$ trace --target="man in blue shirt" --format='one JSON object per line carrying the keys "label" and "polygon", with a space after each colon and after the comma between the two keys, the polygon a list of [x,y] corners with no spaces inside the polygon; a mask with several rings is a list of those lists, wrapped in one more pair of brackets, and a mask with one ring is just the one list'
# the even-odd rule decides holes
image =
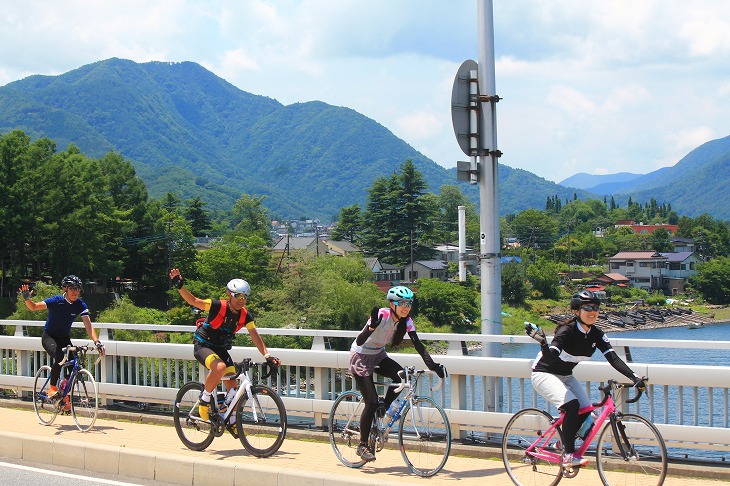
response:
{"label": "man in blue shirt", "polygon": [[62,279],[61,287],[64,292],[63,295],[52,296],[40,302],[32,302],[31,293],[27,283],[21,286],[20,291],[26,306],[30,311],[48,310],[48,315],[42,336],[42,346],[53,358],[53,363],[51,371],[51,384],[48,393],[50,399],[58,393],[57,384],[61,368],[59,364],[64,357],[63,348],[72,345],[70,338],[71,327],[75,319],[80,316],[88,334],[95,344],[100,354],[104,354],[104,347],[92,326],[87,305],[80,298],[80,294],[82,282],[78,276],[70,275]]}

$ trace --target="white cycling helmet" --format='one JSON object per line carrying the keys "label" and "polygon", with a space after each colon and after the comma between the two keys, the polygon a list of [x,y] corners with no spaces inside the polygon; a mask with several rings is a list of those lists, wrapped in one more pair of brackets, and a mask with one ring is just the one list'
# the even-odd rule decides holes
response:
{"label": "white cycling helmet", "polygon": [[232,293],[242,293],[249,297],[251,290],[250,285],[245,280],[241,279],[231,279],[227,285],[227,289]]}

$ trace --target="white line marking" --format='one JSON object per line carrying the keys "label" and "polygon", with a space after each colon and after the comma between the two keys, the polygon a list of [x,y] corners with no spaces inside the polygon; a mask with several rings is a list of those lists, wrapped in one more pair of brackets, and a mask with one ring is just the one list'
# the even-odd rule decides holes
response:
{"label": "white line marking", "polygon": [[27,466],[9,463],[7,463],[0,461],[0,466],[41,473],[63,477],[107,484],[117,486],[141,486],[136,483],[119,482],[100,478],[91,478],[84,476],[46,469]]}

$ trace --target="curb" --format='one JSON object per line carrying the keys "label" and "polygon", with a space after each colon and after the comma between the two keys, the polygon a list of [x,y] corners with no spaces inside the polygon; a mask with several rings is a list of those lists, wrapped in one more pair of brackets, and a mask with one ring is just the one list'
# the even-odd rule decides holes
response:
{"label": "curb", "polygon": [[68,467],[108,474],[116,474],[129,477],[192,486],[225,485],[240,486],[254,484],[268,484],[278,486],[345,486],[354,484],[360,486],[403,486],[399,483],[348,477],[338,478],[307,471],[283,471],[276,468],[236,463],[228,463],[218,460],[202,459],[131,449],[100,445],[89,445],[70,440],[57,438],[33,437],[17,433],[0,431],[0,456],[51,465]]}

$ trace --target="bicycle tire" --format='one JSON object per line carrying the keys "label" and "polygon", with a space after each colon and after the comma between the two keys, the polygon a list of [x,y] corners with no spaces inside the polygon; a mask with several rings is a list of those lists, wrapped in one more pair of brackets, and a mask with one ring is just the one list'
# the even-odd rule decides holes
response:
{"label": "bicycle tire", "polygon": [[[556,486],[564,476],[560,461],[562,453],[563,436],[560,427],[555,427],[555,433],[550,437],[542,438],[543,433],[547,431],[553,422],[553,417],[545,411],[529,408],[518,411],[508,422],[503,433],[502,446],[502,457],[505,469],[513,483],[518,486]],[[537,442],[547,458],[538,458],[531,454],[527,449]]]}
{"label": "bicycle tire", "polygon": [[432,399],[428,397],[417,397],[404,407],[399,424],[398,438],[402,456],[409,469],[415,474],[422,477],[431,477],[440,471],[446,463],[450,454],[451,442],[451,432],[448,418],[444,410]]}
{"label": "bicycle tire", "polygon": [[203,421],[198,417],[191,416],[191,412],[198,406],[200,394],[204,388],[203,384],[199,382],[188,382],[181,387],[176,396],[173,408],[173,413],[174,425],[178,436],[185,446],[192,450],[201,451],[207,448],[212,442],[214,438],[214,431],[212,425]]}
{"label": "bicycle tire", "polygon": [[351,390],[342,393],[334,402],[330,413],[328,425],[330,441],[333,450],[338,459],[346,466],[353,468],[362,467],[366,462],[359,457],[356,453],[360,440],[360,421],[364,407],[362,396],[358,391]]}
{"label": "bicycle tire", "polygon": [[71,386],[70,397],[71,413],[77,426],[81,431],[85,432],[91,429],[95,423],[98,415],[98,392],[96,382],[90,372],[83,368],[76,372]]}
{"label": "bicycle tire", "polygon": [[[604,485],[640,484],[648,486],[661,486],[664,482],[668,466],[666,447],[660,432],[648,419],[636,414],[616,414],[616,429],[611,422],[607,423],[598,437],[596,458],[599,475]],[[624,447],[618,447],[617,436]]]}
{"label": "bicycle tire", "polygon": [[[285,407],[282,400],[274,390],[264,385],[253,385],[251,389],[251,397],[243,396],[239,401],[236,413],[236,422],[241,443],[248,452],[257,457],[268,457],[275,453],[281,446],[285,438],[287,426],[287,416]],[[251,403],[256,411],[256,419],[254,419]]]}
{"label": "bicycle tire", "polygon": [[34,410],[40,423],[47,426],[53,423],[60,409],[58,405],[59,400],[47,400],[47,391],[50,385],[51,366],[45,365],[39,368],[35,375],[33,394],[33,402]]}

